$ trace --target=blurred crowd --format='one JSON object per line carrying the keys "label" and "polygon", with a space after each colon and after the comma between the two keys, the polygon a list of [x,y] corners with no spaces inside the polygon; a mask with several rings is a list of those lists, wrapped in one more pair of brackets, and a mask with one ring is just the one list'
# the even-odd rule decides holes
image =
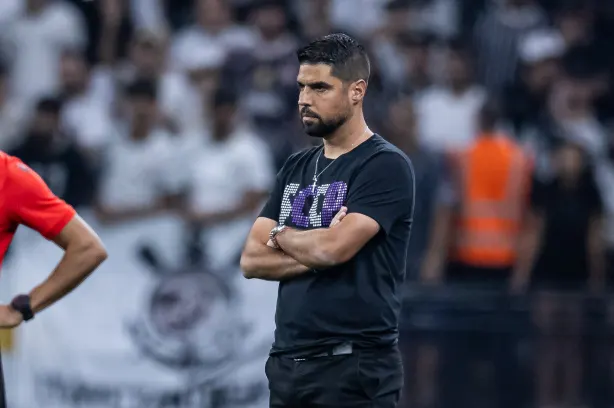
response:
{"label": "blurred crowd", "polygon": [[[614,36],[614,4],[606,1],[563,0],[1,0],[0,13],[0,148],[23,159],[45,179],[54,192],[76,207],[92,207],[104,223],[127,222],[170,210],[182,214],[186,221],[186,257],[224,265],[237,262],[244,237],[288,154],[316,142],[303,135],[298,119],[295,50],[302,43],[332,32],[345,32],[360,39],[371,55],[372,73],[364,109],[371,128],[404,150],[413,161],[416,179],[415,223],[409,252],[408,279],[436,285],[450,278],[475,284],[502,275],[513,294],[521,294],[533,287],[570,295],[587,287],[594,294],[603,293],[614,270],[614,74],[614,54],[607,49]],[[505,184],[509,173],[522,173],[519,195],[502,196],[499,200],[523,214],[513,228],[498,237],[514,241],[514,250],[485,268],[478,254],[454,261],[454,219],[475,182]],[[579,362],[570,350],[580,346],[576,338],[555,341],[548,337],[559,313],[576,333],[582,321],[579,305],[567,297],[542,296],[536,301],[535,320],[544,333],[543,358],[538,368],[540,405],[551,406],[561,394],[551,380],[563,354],[565,402],[580,403]],[[527,167],[499,166],[482,161],[470,182],[458,181],[451,157],[456,152],[481,148],[481,140],[490,136],[510,140],[498,150],[521,151]],[[435,363],[426,350],[418,360],[427,373]],[[221,242],[220,236],[231,236],[235,243]]]}

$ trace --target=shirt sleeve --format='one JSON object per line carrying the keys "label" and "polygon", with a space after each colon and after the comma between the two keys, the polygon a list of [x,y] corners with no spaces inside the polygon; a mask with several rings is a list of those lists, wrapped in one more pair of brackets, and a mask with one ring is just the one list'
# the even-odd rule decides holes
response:
{"label": "shirt sleeve", "polygon": [[412,217],[414,202],[415,181],[411,165],[405,157],[395,152],[379,154],[371,159],[362,167],[350,186],[347,203],[348,213],[359,213],[374,219],[385,233],[389,234],[393,226],[399,219]]}
{"label": "shirt sleeve", "polygon": [[53,194],[41,177],[19,160],[12,160],[8,165],[4,187],[6,191],[9,215],[13,222],[27,226],[35,230],[49,240],[55,238],[75,215],[76,211],[64,201]]}
{"label": "shirt sleeve", "polygon": [[283,178],[282,176],[283,168],[278,174],[276,178],[274,186],[269,195],[269,197],[259,215],[259,217],[269,218],[277,222],[279,218],[281,204],[283,197]]}
{"label": "shirt sleeve", "polygon": [[290,163],[294,161],[296,154],[289,157],[281,169],[277,174],[274,185],[270,193],[267,201],[260,213],[259,217],[269,218],[277,222],[279,219],[281,204],[283,199],[285,184],[284,186],[285,175]]}

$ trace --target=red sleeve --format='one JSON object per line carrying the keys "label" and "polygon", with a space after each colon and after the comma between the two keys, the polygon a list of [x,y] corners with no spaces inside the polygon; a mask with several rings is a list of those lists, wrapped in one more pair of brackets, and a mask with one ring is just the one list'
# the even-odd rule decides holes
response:
{"label": "red sleeve", "polygon": [[6,202],[8,207],[9,215],[15,223],[25,225],[35,230],[49,240],[54,239],[75,215],[76,211],[64,201],[54,195],[39,175],[16,158],[9,158],[7,165],[7,169],[4,187],[4,191],[7,196]]}

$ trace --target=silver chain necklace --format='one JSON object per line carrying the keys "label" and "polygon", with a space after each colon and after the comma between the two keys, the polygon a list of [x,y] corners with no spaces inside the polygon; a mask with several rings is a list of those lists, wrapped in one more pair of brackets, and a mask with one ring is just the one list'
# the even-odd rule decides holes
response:
{"label": "silver chain necklace", "polygon": [[[316,194],[315,193],[315,190],[318,179],[337,159],[337,158],[333,159],[322,171],[318,173],[318,170],[319,160],[322,155],[324,150],[324,146],[322,146],[322,148],[316,160],[313,178],[312,193]],[[365,135],[369,129],[366,127],[361,137]],[[353,148],[354,144],[352,144]]]}

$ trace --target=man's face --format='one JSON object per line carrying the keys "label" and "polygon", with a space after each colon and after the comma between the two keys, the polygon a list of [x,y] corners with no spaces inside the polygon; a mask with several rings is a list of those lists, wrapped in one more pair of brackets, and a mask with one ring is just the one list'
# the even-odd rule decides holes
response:
{"label": "man's face", "polygon": [[470,73],[469,64],[467,60],[467,57],[456,54],[452,54],[448,60],[448,70],[449,78],[450,82],[454,85],[463,85],[467,84],[470,80]]}
{"label": "man's face", "polygon": [[305,64],[300,66],[297,81],[300,90],[299,101],[299,111],[305,132],[310,136],[326,138],[346,122],[353,115],[353,103],[351,99],[352,92],[356,92],[357,83],[345,84],[339,79],[331,75],[331,66],[324,64]]}
{"label": "man's face", "polygon": [[387,14],[386,27],[392,35],[397,35],[402,33],[406,30],[410,16],[410,12],[409,8],[404,8],[391,11]]}
{"label": "man's face", "polygon": [[164,53],[161,44],[155,44],[150,41],[138,41],[132,46],[130,58],[139,72],[146,75],[157,72],[163,61],[164,57]]}
{"label": "man's face", "polygon": [[530,89],[536,92],[541,92],[546,91],[549,87],[560,75],[560,65],[556,59],[548,59],[533,63],[526,68],[526,78],[525,80]]}
{"label": "man's face", "polygon": [[580,43],[585,40],[590,36],[591,22],[589,17],[584,13],[566,13],[557,18],[557,24],[560,31],[566,42],[571,45]]}
{"label": "man's face", "polygon": [[404,98],[394,103],[389,107],[388,122],[390,129],[390,131],[396,135],[402,135],[408,137],[414,136],[416,120],[412,101],[408,98]]}
{"label": "man's face", "polygon": [[30,10],[39,10],[46,6],[48,0],[27,0],[26,5],[27,9]]}
{"label": "man's face", "polygon": [[274,37],[283,32],[286,26],[286,16],[284,10],[279,7],[267,7],[256,11],[254,15],[254,22],[256,26],[265,37],[270,38]]}
{"label": "man's face", "polygon": [[87,67],[85,62],[81,57],[70,55],[66,55],[62,57],[60,65],[60,74],[61,82],[64,88],[65,89],[70,92],[75,92],[81,90],[85,86],[87,79]]}
{"label": "man's face", "polygon": [[37,112],[34,117],[32,124],[31,131],[32,135],[40,142],[42,142],[50,139],[56,131],[58,126],[59,119],[55,114],[48,112]]}
{"label": "man's face", "polygon": [[555,164],[560,176],[566,179],[572,179],[582,172],[583,164],[583,157],[581,149],[575,146],[570,145],[566,145],[556,150],[555,157]]}
{"label": "man's face", "polygon": [[198,24],[207,29],[216,31],[225,28],[229,23],[231,19],[230,11],[227,5],[224,1],[216,0],[198,0],[196,3],[196,13]]}
{"label": "man's face", "polygon": [[155,120],[157,112],[156,107],[156,103],[149,98],[142,96],[134,96],[129,99],[129,105],[128,103],[130,117],[135,123],[140,124],[147,124],[151,123]]}
{"label": "man's face", "polygon": [[406,67],[410,76],[413,75],[428,73],[430,58],[430,51],[428,45],[422,44],[414,44],[403,47],[403,53],[408,61]]}
{"label": "man's face", "polygon": [[222,105],[214,109],[214,123],[213,123],[215,131],[214,133],[214,137],[222,137],[227,136],[231,129],[234,122],[236,109],[233,105]]}

